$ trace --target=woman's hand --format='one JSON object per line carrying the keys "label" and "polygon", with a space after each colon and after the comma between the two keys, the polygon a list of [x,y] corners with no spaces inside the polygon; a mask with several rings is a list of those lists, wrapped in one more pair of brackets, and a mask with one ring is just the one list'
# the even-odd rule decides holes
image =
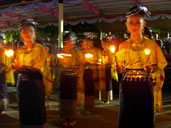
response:
{"label": "woman's hand", "polygon": [[148,73],[153,73],[157,71],[157,64],[154,64],[150,65],[146,65],[144,66],[144,70]]}
{"label": "woman's hand", "polygon": [[125,71],[124,67],[120,65],[117,64],[116,68],[118,73],[124,73]]}

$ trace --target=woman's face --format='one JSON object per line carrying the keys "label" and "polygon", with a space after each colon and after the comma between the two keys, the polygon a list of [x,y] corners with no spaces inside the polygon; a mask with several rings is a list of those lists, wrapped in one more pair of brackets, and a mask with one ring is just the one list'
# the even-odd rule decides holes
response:
{"label": "woman's face", "polygon": [[107,42],[103,42],[102,45],[102,49],[103,47],[104,51],[108,51],[109,47],[109,43]]}
{"label": "woman's face", "polygon": [[127,19],[126,26],[128,30],[131,34],[138,34],[142,33],[142,31],[144,28],[146,24],[146,22],[145,22],[143,17],[139,15],[132,15],[134,16],[129,16]]}
{"label": "woman's face", "polygon": [[75,44],[73,41],[69,40],[67,41],[65,41],[64,46],[65,48],[70,49],[74,48]]}
{"label": "woman's face", "polygon": [[81,47],[83,49],[92,48],[93,46],[93,42],[89,40],[85,40],[87,39],[83,40]]}
{"label": "woman's face", "polygon": [[30,25],[31,26],[24,26],[21,30],[20,35],[21,33],[21,36],[25,42],[30,41],[34,41],[35,35],[35,31],[34,27]]}

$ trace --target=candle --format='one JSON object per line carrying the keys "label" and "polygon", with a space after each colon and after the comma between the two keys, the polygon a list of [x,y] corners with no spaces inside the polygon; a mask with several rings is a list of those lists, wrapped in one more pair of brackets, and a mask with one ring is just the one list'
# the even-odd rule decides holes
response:
{"label": "candle", "polygon": [[145,51],[144,49],[145,55],[149,55],[151,51],[149,49],[145,49]]}
{"label": "candle", "polygon": [[10,50],[6,50],[5,53],[7,56],[8,57],[13,57],[14,53],[14,52],[11,48]]}
{"label": "candle", "polygon": [[73,55],[69,54],[61,53],[62,54],[57,54],[57,57],[63,59],[65,57],[71,57]]}
{"label": "candle", "polygon": [[84,55],[86,56],[84,57],[88,58],[92,58],[93,56],[93,54],[88,53]]}
{"label": "candle", "polygon": [[115,53],[115,47],[114,46],[110,46],[110,51],[113,53]]}

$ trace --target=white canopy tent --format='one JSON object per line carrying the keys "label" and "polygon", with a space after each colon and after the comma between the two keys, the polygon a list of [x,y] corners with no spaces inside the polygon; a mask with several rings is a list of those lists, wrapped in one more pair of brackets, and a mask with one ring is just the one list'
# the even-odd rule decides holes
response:
{"label": "white canopy tent", "polygon": [[[64,0],[64,20],[65,18],[64,24],[67,24],[76,25],[80,23],[89,23],[89,24],[98,22],[102,22],[111,23],[117,21],[122,21],[125,19],[124,16],[125,13],[129,7],[137,2],[138,3],[147,7],[152,13],[152,17],[147,19],[148,20],[166,19],[171,19],[171,0],[117,0]],[[23,2],[17,4],[2,6],[0,1],[0,26],[5,29],[6,28],[15,28],[15,27],[19,22],[19,21],[23,19],[32,18],[39,22],[42,27],[52,24],[56,25],[58,24],[59,8],[58,0],[50,0],[52,1],[46,0],[37,1]]]}
{"label": "white canopy tent", "polygon": [[[100,26],[101,29],[112,28],[112,31],[116,30],[123,29],[124,25],[123,21],[125,20],[125,14],[128,8],[134,4],[140,4],[147,7],[152,14],[151,18],[147,18],[151,25],[153,21],[155,22],[159,20],[158,24],[161,25],[159,28],[163,26],[171,31],[171,0],[63,0],[63,10],[64,24],[76,25],[80,23],[85,24],[83,23],[94,24],[97,26]],[[31,18],[38,22],[39,22],[40,27],[45,27],[48,25],[58,25],[58,20],[61,15],[59,11],[60,10],[59,1],[61,0],[18,0],[22,2],[10,4],[5,5],[0,3],[0,27],[1,31],[6,31],[11,29],[16,30],[20,20],[25,19]],[[166,20],[168,25],[162,23]],[[11,1],[7,0],[5,1]],[[111,26],[108,25],[113,25]]]}

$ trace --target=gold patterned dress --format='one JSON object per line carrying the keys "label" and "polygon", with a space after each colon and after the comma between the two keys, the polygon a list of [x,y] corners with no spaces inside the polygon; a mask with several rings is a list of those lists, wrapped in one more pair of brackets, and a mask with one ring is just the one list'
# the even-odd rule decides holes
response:
{"label": "gold patterned dress", "polygon": [[98,81],[99,74],[98,65],[101,54],[101,53],[100,49],[91,47],[92,48],[87,48],[82,50],[81,55],[81,59],[84,70],[83,73],[84,89],[85,100],[84,105],[85,113],[86,113],[90,114],[94,112],[94,102],[95,90],[98,88],[99,84],[99,79]]}
{"label": "gold patterned dress", "polygon": [[79,66],[80,64],[79,59],[79,55],[77,50],[73,49],[70,50],[66,52],[64,50],[57,54],[58,60],[58,67],[60,74],[60,117],[61,117],[67,120],[75,120],[77,116],[77,85]]}

